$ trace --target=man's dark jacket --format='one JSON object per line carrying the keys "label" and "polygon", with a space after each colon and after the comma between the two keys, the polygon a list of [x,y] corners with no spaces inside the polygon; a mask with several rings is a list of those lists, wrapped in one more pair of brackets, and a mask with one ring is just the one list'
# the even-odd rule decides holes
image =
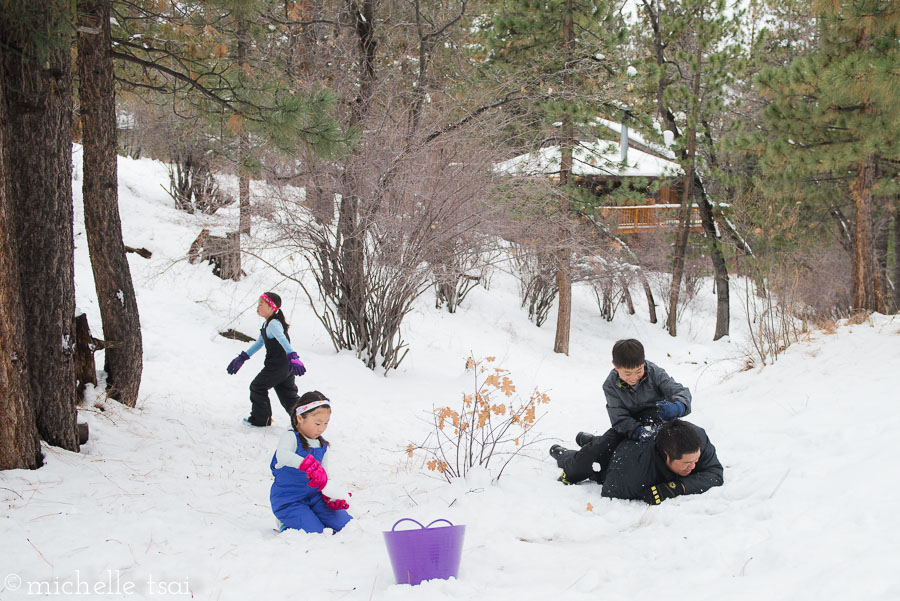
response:
{"label": "man's dark jacket", "polygon": [[620,443],[614,453],[602,489],[602,496],[615,498],[640,500],[644,498],[650,486],[671,481],[684,485],[684,494],[700,494],[713,487],[723,485],[723,468],[716,455],[715,448],[702,428],[691,424],[701,438],[701,455],[694,469],[688,476],[682,477],[675,474],[666,467],[664,452],[656,450],[655,441],[639,442],[627,440]]}
{"label": "man's dark jacket", "polygon": [[623,436],[630,436],[641,423],[634,417],[648,410],[655,410],[657,401],[681,401],[685,407],[685,415],[691,414],[691,392],[672,378],[660,367],[649,361],[645,361],[645,374],[637,384],[633,387],[621,380],[614,368],[609,375],[602,386],[605,396],[611,427]]}

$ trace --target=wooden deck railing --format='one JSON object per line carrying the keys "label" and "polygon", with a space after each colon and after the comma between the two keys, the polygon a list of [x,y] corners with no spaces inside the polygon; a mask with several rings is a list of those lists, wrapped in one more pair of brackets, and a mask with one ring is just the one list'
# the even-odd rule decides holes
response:
{"label": "wooden deck railing", "polygon": [[[650,205],[626,206],[611,206],[602,208],[602,214],[606,219],[611,219],[616,227],[617,234],[629,234],[661,229],[675,228],[679,225],[680,217],[680,204],[652,204]],[[695,203],[691,208],[690,221],[690,228],[692,232],[703,231],[698,208]]]}

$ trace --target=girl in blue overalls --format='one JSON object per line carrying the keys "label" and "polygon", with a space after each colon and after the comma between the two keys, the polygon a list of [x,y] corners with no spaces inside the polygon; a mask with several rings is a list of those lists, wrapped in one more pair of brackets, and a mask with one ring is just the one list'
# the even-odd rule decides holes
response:
{"label": "girl in blue overalls", "polygon": [[273,388],[283,407],[289,414],[298,397],[298,390],[293,377],[303,375],[306,370],[295,351],[291,347],[287,333],[289,326],[281,309],[281,297],[273,292],[266,292],[260,296],[257,306],[257,314],[265,320],[258,339],[252,346],[230,362],[226,370],[230,374],[235,374],[247,359],[264,346],[266,350],[264,367],[250,384],[251,411],[249,418],[244,418],[243,423],[252,426],[265,427],[272,423],[272,411],[267,391]]}
{"label": "girl in blue overalls", "polygon": [[288,430],[281,438],[270,464],[270,468],[275,478],[270,491],[271,507],[278,521],[278,530],[289,528],[319,534],[329,527],[335,532],[342,529],[352,518],[346,510],[349,506],[345,500],[328,498],[323,492],[329,480],[324,466],[328,444],[322,437],[331,416],[331,402],[320,392],[312,391],[304,394],[298,401],[292,411],[292,430]]}

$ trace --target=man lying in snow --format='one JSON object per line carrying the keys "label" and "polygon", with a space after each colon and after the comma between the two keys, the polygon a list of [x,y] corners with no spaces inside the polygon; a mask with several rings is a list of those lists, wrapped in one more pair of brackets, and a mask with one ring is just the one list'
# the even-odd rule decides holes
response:
{"label": "man lying in snow", "polygon": [[602,496],[623,499],[641,500],[656,506],[665,500],[684,494],[699,494],[723,483],[723,468],[716,455],[715,448],[702,428],[680,419],[676,419],[661,425],[654,440],[643,442],[625,440],[616,447],[603,483]]}

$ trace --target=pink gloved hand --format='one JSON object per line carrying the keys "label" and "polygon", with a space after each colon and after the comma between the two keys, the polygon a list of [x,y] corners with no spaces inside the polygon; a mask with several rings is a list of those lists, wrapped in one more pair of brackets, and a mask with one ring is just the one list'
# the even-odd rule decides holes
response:
{"label": "pink gloved hand", "polygon": [[319,490],[324,488],[328,480],[326,472],[320,463],[314,458],[312,454],[308,454],[299,466],[299,470],[305,473],[309,479],[308,485]]}
{"label": "pink gloved hand", "polygon": [[348,502],[342,499],[333,499],[323,494],[322,497],[328,507],[333,510],[345,510],[350,508]]}

